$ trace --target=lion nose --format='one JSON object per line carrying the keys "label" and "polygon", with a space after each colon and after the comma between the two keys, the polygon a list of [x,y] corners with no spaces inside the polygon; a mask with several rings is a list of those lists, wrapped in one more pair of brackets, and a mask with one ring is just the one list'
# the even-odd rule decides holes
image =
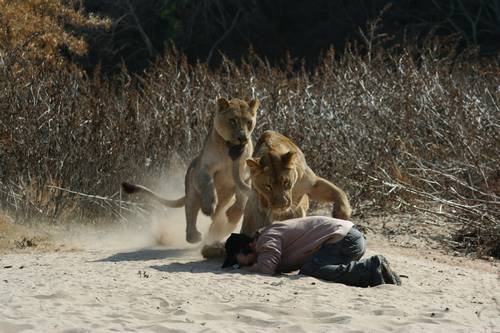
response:
{"label": "lion nose", "polygon": [[285,197],[279,197],[281,198],[276,198],[273,203],[273,207],[279,209],[281,209],[286,208],[290,206],[290,202],[289,198]]}
{"label": "lion nose", "polygon": [[246,144],[248,140],[246,136],[239,136],[238,139],[239,140],[241,144]]}

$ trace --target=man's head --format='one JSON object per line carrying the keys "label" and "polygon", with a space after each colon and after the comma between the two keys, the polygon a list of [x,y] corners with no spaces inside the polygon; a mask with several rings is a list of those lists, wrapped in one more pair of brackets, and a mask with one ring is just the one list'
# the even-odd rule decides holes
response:
{"label": "man's head", "polygon": [[243,234],[236,233],[232,233],[226,241],[225,246],[226,254],[226,258],[221,268],[225,268],[233,266],[237,264],[241,266],[248,266],[253,264],[256,260],[255,246],[255,242],[253,238]]}

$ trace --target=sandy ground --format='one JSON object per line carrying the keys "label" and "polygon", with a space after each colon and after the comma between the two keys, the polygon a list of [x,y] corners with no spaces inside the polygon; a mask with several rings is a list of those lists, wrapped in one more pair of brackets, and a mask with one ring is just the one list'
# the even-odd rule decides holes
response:
{"label": "sandy ground", "polygon": [[[390,238],[375,227],[381,223],[367,223],[370,254],[379,253],[386,255],[395,271],[403,276],[403,286],[384,285],[372,288],[356,288],[296,275],[266,276],[246,274],[239,271],[225,272],[220,269],[220,262],[202,260],[198,247],[185,244],[181,221],[174,225],[157,224],[136,230],[67,226],[51,234],[50,241],[36,240],[33,234],[21,237],[28,229],[9,234],[11,247],[4,247],[0,256],[0,333],[25,332],[500,332],[500,283],[497,262],[476,260],[442,254],[413,233]],[[159,236],[167,246],[154,246]],[[5,242],[8,234],[4,225],[3,238]]]}

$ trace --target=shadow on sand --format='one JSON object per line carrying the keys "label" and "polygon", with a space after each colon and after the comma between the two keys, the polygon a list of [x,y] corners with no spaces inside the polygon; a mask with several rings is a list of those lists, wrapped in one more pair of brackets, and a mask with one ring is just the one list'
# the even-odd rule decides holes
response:
{"label": "shadow on sand", "polygon": [[222,258],[219,260],[214,259],[208,260],[193,261],[186,263],[182,263],[176,262],[163,265],[158,265],[150,266],[150,268],[155,269],[162,272],[180,272],[203,273],[210,272],[216,274],[227,273],[226,270],[221,269],[223,259]]}
{"label": "shadow on sand", "polygon": [[173,262],[163,265],[153,265],[149,268],[162,272],[179,272],[202,273],[210,272],[216,274],[229,273],[250,274],[246,271],[241,269],[222,269],[221,266],[224,258],[212,259],[203,259],[197,260],[194,258],[199,256],[199,250],[195,249],[141,249],[134,251],[117,253],[108,257],[94,261],[95,262],[112,262],[135,261],[145,261],[166,259],[183,261],[191,259],[193,261],[187,262]]}
{"label": "shadow on sand", "polygon": [[[176,262],[163,265],[155,265],[149,267],[162,272],[170,273],[177,272],[202,273],[225,274],[252,275],[257,275],[244,269],[222,269],[221,266],[223,261],[221,257],[220,261],[215,259],[195,261],[184,263],[180,263]],[[290,280],[297,280],[305,277],[306,276],[297,274],[297,272],[286,274],[277,274],[272,276],[277,277],[277,282],[270,282],[276,285],[283,283],[279,278],[282,278]]]}
{"label": "shadow on sand", "polygon": [[197,255],[196,251],[192,249],[141,249],[136,251],[128,252],[124,252],[118,253],[102,259],[96,260],[96,262],[111,262],[134,261],[144,261],[166,259],[177,259],[185,258],[189,255],[191,257]]}

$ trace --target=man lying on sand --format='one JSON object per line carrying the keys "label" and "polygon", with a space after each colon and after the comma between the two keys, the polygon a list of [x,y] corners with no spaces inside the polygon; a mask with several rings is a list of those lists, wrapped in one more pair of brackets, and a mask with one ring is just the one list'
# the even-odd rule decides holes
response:
{"label": "man lying on sand", "polygon": [[381,255],[377,255],[361,260],[366,248],[366,242],[363,234],[349,221],[320,216],[311,216],[276,222],[263,229],[253,238],[243,234],[234,233],[226,240],[225,247],[227,256],[223,264],[223,268],[239,265],[250,271],[263,274],[272,274],[284,272],[289,272],[300,269],[299,273],[329,281],[346,284],[352,286],[365,287],[383,284],[401,284],[399,276],[390,269],[387,259]]}

